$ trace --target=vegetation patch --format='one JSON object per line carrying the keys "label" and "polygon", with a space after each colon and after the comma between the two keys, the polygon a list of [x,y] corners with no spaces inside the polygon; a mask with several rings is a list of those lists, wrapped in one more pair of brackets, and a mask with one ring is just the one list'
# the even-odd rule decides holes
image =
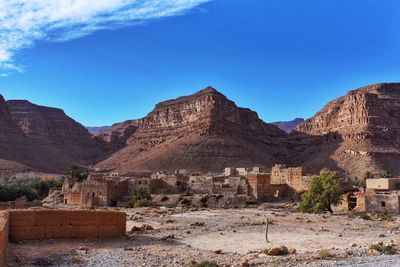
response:
{"label": "vegetation patch", "polygon": [[313,213],[322,213],[328,211],[333,213],[331,206],[334,205],[339,205],[341,202],[341,197],[343,193],[341,186],[341,182],[340,178],[337,173],[328,169],[324,169],[320,171],[320,175],[312,176],[309,182],[308,187],[308,191],[304,194],[300,203],[300,211],[304,212]]}
{"label": "vegetation patch", "polygon": [[154,201],[153,203],[151,195],[148,191],[147,188],[143,187],[138,187],[135,191],[132,197],[128,203],[128,207],[132,208],[137,207],[153,207],[154,205]]}
{"label": "vegetation patch", "polygon": [[46,197],[49,193],[49,189],[61,189],[62,185],[62,181],[56,180],[48,180],[44,181],[39,178],[31,179],[21,179],[11,178],[0,182],[0,201],[4,202],[8,201],[12,201],[25,195],[28,201],[32,201],[36,199],[42,199]]}

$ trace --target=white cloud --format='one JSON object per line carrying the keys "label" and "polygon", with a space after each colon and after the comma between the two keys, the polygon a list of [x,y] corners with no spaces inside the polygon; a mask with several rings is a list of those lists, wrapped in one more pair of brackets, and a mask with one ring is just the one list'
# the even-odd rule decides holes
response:
{"label": "white cloud", "polygon": [[186,11],[210,0],[0,0],[0,69],[22,72],[23,68],[14,63],[14,56],[22,49],[32,47],[36,41],[44,40],[49,41],[65,41],[78,38],[92,33],[97,30],[104,29],[112,29],[118,27],[135,24],[154,19],[183,14]]}

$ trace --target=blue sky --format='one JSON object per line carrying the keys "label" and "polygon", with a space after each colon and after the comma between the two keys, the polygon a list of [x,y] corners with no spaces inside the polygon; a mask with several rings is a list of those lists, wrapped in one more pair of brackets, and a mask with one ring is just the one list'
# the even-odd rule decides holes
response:
{"label": "blue sky", "polygon": [[[144,117],[160,101],[190,94],[211,85],[241,106],[253,109],[266,121],[290,120],[296,117],[310,117],[329,101],[353,89],[373,83],[400,81],[400,1],[394,0],[300,0],[168,0],[171,6],[159,6],[161,1],[141,0],[152,5],[153,11],[139,18],[122,15],[127,9],[137,17],[138,4],[125,5],[121,2],[139,2],[134,0],[113,0],[119,9],[108,7],[106,15],[96,16],[106,7],[100,6],[95,15],[72,16],[78,22],[66,25],[65,21],[71,22],[70,17],[62,23],[47,23],[48,15],[44,16],[43,22],[30,26],[25,19],[21,27],[32,29],[33,34],[16,38],[0,45],[0,76],[0,92],[7,99],[27,99],[34,103],[62,108],[69,115],[84,125],[93,126],[107,125],[124,120]],[[11,33],[3,29],[21,18],[8,18],[0,12],[0,37]],[[22,16],[31,10],[17,10],[21,7],[5,6],[6,10]],[[5,0],[0,0],[0,6],[7,5]],[[52,0],[65,3],[71,0]]]}

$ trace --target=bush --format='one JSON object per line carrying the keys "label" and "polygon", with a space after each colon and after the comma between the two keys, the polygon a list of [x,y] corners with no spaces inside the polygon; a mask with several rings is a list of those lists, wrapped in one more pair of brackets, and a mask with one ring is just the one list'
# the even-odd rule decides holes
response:
{"label": "bush", "polygon": [[89,173],[85,170],[76,165],[71,165],[69,169],[66,171],[65,176],[69,177],[73,183],[80,182],[81,182],[87,179],[89,175]]}
{"label": "bush", "polygon": [[381,242],[379,243],[370,245],[369,248],[369,250],[373,252],[377,252],[381,254],[388,255],[393,255],[398,253],[397,249],[394,246],[390,245],[384,245],[383,242]]}
{"label": "bush", "polygon": [[128,206],[132,208],[135,207],[150,207],[154,206],[151,195],[145,187],[138,187],[135,191],[133,195],[128,204]]}
{"label": "bush", "polygon": [[45,198],[48,194],[50,189],[61,189],[62,185],[62,181],[54,180],[50,180],[44,181],[38,178],[34,179],[23,179],[25,180],[10,179],[0,182],[0,201],[12,201],[23,196],[26,196],[28,201],[31,201],[37,199],[41,199]]}
{"label": "bush", "polygon": [[341,187],[341,182],[340,178],[337,173],[332,171],[328,169],[322,169],[319,176],[312,176],[309,182],[308,186],[308,190],[303,196],[300,203],[300,211],[304,212],[315,213],[321,213],[327,211],[334,213],[330,205],[337,205],[341,203],[341,197],[343,193]]}
{"label": "bush", "polygon": [[322,249],[317,252],[317,259],[323,260],[327,260],[333,257],[333,256],[329,250],[327,249]]}

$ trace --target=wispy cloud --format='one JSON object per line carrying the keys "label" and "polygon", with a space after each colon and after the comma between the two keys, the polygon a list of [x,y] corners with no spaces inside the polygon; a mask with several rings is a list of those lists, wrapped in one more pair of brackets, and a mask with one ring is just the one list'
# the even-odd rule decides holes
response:
{"label": "wispy cloud", "polygon": [[22,72],[23,68],[15,63],[14,57],[20,50],[31,47],[38,41],[42,40],[51,41],[65,41],[82,37],[102,29],[112,29],[118,27],[135,24],[154,19],[183,14],[185,12],[203,3],[211,1],[212,0],[0,0],[0,68],[4,71],[13,71]]}

